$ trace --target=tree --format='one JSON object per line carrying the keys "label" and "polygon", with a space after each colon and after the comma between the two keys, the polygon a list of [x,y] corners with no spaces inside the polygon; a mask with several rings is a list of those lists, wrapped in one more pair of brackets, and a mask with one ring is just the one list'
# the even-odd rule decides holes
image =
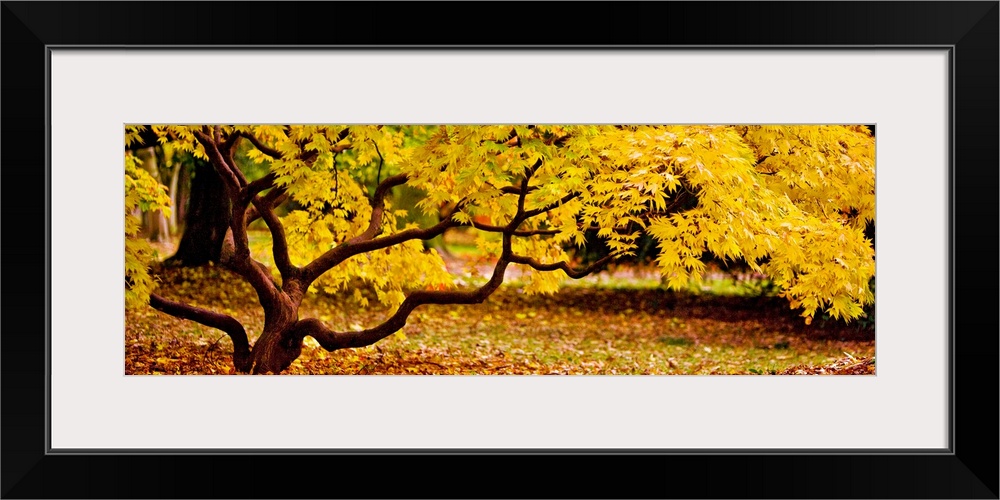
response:
{"label": "tree", "polygon": [[[162,211],[154,208],[150,210],[142,210],[145,219],[143,224],[147,230],[146,237],[150,240],[160,243],[168,242],[170,238],[171,234],[170,220],[173,214],[168,215]],[[147,147],[138,151],[137,155],[140,159],[142,168],[148,172],[150,178],[159,180],[161,176],[156,153],[153,147]]]}
{"label": "tree", "polygon": [[[207,160],[195,157],[190,151],[176,150],[177,141],[161,140],[149,127],[137,128],[126,147],[127,153],[137,156],[142,160],[140,164],[164,185],[168,185],[169,204],[173,209],[170,214],[169,223],[170,231],[163,230],[159,219],[167,220],[157,211],[146,212],[144,224],[147,228],[160,229],[150,231],[150,238],[162,242],[168,234],[182,233],[175,254],[166,259],[165,264],[173,266],[198,267],[210,262],[218,263],[229,226],[230,213],[229,202],[222,180],[214,168]],[[161,179],[156,167],[159,162],[170,166],[168,179]]]}
{"label": "tree", "polygon": [[191,180],[190,199],[184,219],[184,229],[176,251],[167,261],[171,264],[193,267],[219,261],[223,245],[229,226],[231,210],[225,187],[219,175],[208,161],[195,158],[192,163],[193,173]]}
{"label": "tree", "polygon": [[[252,347],[243,325],[228,315],[156,295],[138,239],[126,226],[128,307],[148,304],[162,312],[224,331],[234,342],[234,366],[242,372],[280,373],[300,355],[303,338],[310,335],[326,350],[368,346],[403,328],[411,311],[424,304],[481,304],[501,285],[506,268],[520,265],[526,274],[528,293],[554,293],[566,277],[580,278],[621,257],[634,255],[640,235],[647,234],[656,241],[656,262],[670,288],[680,288],[702,277],[704,255],[738,261],[769,276],[808,323],[819,310],[843,319],[859,318],[874,299],[868,285],[874,274],[874,249],[863,231],[874,215],[874,139],[865,126],[131,126],[126,129],[126,204],[165,205],[163,193],[146,182],[127,147],[154,133],[158,141],[207,161],[222,180],[229,210],[228,225],[232,246],[219,260],[253,287],[264,312],[264,328]],[[383,323],[358,331],[333,331],[317,318],[299,318],[298,307],[307,292],[344,290],[360,284],[372,288],[379,300],[395,310]],[[439,256],[421,243],[462,225],[478,233],[477,245],[495,259],[491,277],[479,288],[457,289]],[[394,190],[404,185],[423,194],[416,207],[429,215],[447,211],[434,225],[403,224],[406,214],[394,206]],[[246,227],[260,218],[271,233],[273,267],[252,259]],[[587,230],[594,230],[611,252],[589,265],[576,267],[571,252],[585,244]],[[247,159],[268,167],[254,180],[246,177],[234,156],[244,142]],[[275,209],[288,199],[298,207],[279,218]]]}

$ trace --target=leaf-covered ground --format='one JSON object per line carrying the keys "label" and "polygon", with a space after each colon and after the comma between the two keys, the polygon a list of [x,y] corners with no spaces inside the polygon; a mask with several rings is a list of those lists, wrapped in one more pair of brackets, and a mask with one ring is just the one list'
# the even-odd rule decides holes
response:
{"label": "leaf-covered ground", "polygon": [[[777,298],[672,293],[653,286],[630,287],[613,280],[569,287],[552,296],[526,296],[515,285],[502,288],[481,306],[424,306],[416,310],[403,330],[370,347],[327,352],[308,337],[301,357],[285,372],[295,374],[689,374],[874,374],[875,337],[872,329],[830,321],[807,325],[788,308],[787,302]],[[232,374],[232,344],[222,332],[149,309],[126,311],[126,374]],[[229,272],[216,267],[160,270],[159,294],[228,313],[244,323],[253,342],[262,329],[263,317],[251,288]],[[299,317],[319,317],[332,327],[346,330],[374,325],[390,312],[378,305],[361,310],[349,295],[307,297]]]}

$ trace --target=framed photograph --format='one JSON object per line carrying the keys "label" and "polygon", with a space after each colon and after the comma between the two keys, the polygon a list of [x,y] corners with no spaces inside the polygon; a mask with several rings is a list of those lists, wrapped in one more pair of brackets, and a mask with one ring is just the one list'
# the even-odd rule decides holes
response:
{"label": "framed photograph", "polygon": [[[852,2],[567,4],[179,3],[3,2],[4,123],[8,281],[3,342],[3,497],[63,497],[503,497],[880,498],[885,497],[998,498],[996,265],[999,5],[995,2]],[[157,124],[496,124],[837,125],[874,138],[876,292],[871,360],[843,352],[851,367],[878,363],[869,376],[748,376],[760,370],[729,376],[591,373],[548,378],[526,374],[421,376],[416,368],[393,376],[203,376],[264,366],[280,372],[296,361],[234,355],[189,376],[133,376],[168,373],[177,361],[151,354],[170,345],[132,345],[124,323],[122,203],[122,145],[128,134],[155,133],[181,144],[188,129],[171,131]],[[210,154],[247,138],[259,153],[280,161],[282,143],[268,141],[266,128],[191,128]],[[554,36],[518,42],[507,26],[530,12],[538,28]],[[225,322],[159,298],[155,309],[213,326]],[[373,187],[384,181],[379,139],[366,134],[372,143]],[[333,344],[348,337],[319,329],[308,338]],[[513,215],[526,215],[527,173]],[[487,216],[471,214],[468,225],[495,229]],[[685,339],[660,335],[666,346]],[[580,474],[567,478],[555,465]]]}

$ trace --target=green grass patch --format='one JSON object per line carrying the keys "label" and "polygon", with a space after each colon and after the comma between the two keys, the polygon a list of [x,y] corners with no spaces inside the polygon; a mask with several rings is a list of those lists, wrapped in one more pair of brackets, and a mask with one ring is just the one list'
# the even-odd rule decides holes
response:
{"label": "green grass patch", "polygon": [[694,342],[690,339],[682,337],[663,336],[658,339],[658,341],[666,345],[671,346],[691,346]]}
{"label": "green grass patch", "polygon": [[478,246],[473,243],[460,243],[452,242],[450,243],[444,243],[443,245],[446,251],[457,257],[464,258],[471,258],[478,257],[483,254],[478,247]]}
{"label": "green grass patch", "polygon": [[755,297],[773,295],[778,291],[770,279],[738,279],[731,277],[711,278],[705,279],[700,282],[691,281],[685,291],[694,295],[707,294],[722,296]]}

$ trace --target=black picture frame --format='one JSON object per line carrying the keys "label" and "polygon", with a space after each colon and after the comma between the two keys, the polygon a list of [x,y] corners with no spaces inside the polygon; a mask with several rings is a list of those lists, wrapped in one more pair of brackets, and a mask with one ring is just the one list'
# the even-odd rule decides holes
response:
{"label": "black picture frame", "polygon": [[[2,498],[212,498],[419,497],[723,498],[998,498],[997,305],[998,168],[998,27],[1000,2],[806,2],[494,3],[146,2],[4,2],[2,9],[2,107],[3,225],[8,242],[1,248],[10,272],[4,292],[0,363],[2,396]],[[48,233],[42,214],[47,214],[47,64],[50,47],[172,46],[261,47],[420,45],[509,46],[526,46],[687,47],[948,47],[952,64],[951,270],[952,350],[952,443],[947,453],[697,453],[675,454],[607,453],[373,453],[350,455],[218,453],[48,454],[46,436]],[[306,419],[290,425],[290,432],[329,432]],[[527,35],[510,29],[524,15]]]}

